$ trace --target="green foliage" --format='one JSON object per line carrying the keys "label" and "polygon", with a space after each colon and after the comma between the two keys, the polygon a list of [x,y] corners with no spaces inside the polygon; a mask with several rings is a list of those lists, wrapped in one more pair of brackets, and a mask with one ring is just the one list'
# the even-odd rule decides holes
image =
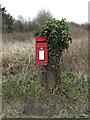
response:
{"label": "green foliage", "polygon": [[7,98],[11,98],[15,97],[13,98],[24,97],[35,97],[36,91],[36,74],[33,73],[32,75],[31,73],[29,77],[25,77],[21,75],[16,76],[14,77],[10,77],[8,78],[6,83],[4,83],[2,87],[3,87],[3,94],[4,96],[3,97],[7,99]]}
{"label": "green foliage", "polygon": [[84,95],[85,93],[87,98],[88,92],[88,88],[89,90],[88,84],[88,80],[85,80],[81,79],[81,78],[76,80],[74,76],[74,73],[70,72],[66,73],[68,74],[62,74],[64,73],[60,74],[60,77],[61,81],[59,87],[61,95],[62,94],[68,95],[67,96],[67,97],[74,100],[79,99],[81,99],[79,98],[83,96],[82,95],[86,96]]}
{"label": "green foliage", "polygon": [[60,80],[61,78],[60,84],[57,84],[56,88],[53,89],[53,91],[49,89],[46,89],[46,87],[41,85],[40,79],[39,79],[35,73],[31,74],[29,75],[31,76],[24,76],[20,75],[13,77],[14,76],[9,77],[5,83],[4,82],[2,88],[3,92],[3,95],[4,99],[15,98],[22,98],[20,97],[25,98],[25,97],[28,98],[35,98],[35,96],[36,96],[42,100],[47,99],[45,98],[49,98],[49,96],[54,96],[59,94],[64,95],[70,99],[75,100],[83,99],[87,99],[88,92],[89,88],[88,84],[88,80],[84,80],[80,78],[81,79],[75,79],[74,73],[70,72],[66,73],[66,74],[64,73],[60,74]]}
{"label": "green foliage", "polygon": [[35,32],[35,36],[46,36],[48,44],[48,64],[53,68],[58,69],[60,60],[61,54],[64,50],[65,48],[66,50],[69,46],[69,42],[72,42],[72,40],[70,36],[70,33],[68,25],[65,19],[62,19],[61,21],[53,19],[54,20],[51,20],[47,21],[45,25],[43,25],[40,29]]}
{"label": "green foliage", "polygon": [[61,81],[60,88],[60,92],[63,93],[68,94],[71,90],[72,92],[72,89],[74,86],[73,82],[74,78],[74,77],[73,73],[68,73],[66,74],[60,74]]}
{"label": "green foliage", "polygon": [[8,32],[9,33],[13,31],[13,24],[14,20],[12,16],[9,14],[7,12],[5,7],[3,7],[2,9],[1,7],[2,13],[2,28],[4,32]]}

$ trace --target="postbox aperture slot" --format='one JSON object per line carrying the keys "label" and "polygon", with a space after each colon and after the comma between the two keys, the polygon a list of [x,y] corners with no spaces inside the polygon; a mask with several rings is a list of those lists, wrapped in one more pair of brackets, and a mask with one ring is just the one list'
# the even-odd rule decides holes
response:
{"label": "postbox aperture slot", "polygon": [[37,41],[37,43],[47,43],[47,41]]}

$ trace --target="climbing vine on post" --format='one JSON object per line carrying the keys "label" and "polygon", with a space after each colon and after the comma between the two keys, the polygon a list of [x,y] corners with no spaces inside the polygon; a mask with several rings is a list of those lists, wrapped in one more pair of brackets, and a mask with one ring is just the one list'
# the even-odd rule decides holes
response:
{"label": "climbing vine on post", "polygon": [[70,33],[68,25],[66,21],[66,19],[62,19],[60,22],[60,20],[52,19],[52,20],[45,22],[47,23],[40,28],[40,29],[35,32],[35,36],[46,36],[48,44],[48,65],[57,70],[59,68],[60,62],[61,53],[65,50],[63,49],[67,49],[69,46],[69,42],[72,42],[72,40],[70,36]]}
{"label": "climbing vine on post", "polygon": [[[35,32],[35,37],[38,36],[46,36],[48,44],[48,66],[44,66],[46,67],[47,74],[46,72],[47,80],[50,84],[51,86],[51,83],[53,83],[54,86],[52,88],[56,85],[54,84],[57,83],[59,72],[60,68],[59,70],[60,66],[60,60],[62,52],[69,47],[69,42],[72,42],[72,38],[70,36],[70,31],[68,26],[68,22],[67,24],[66,19],[62,19],[61,21],[59,20],[53,19],[48,21],[44,24],[46,25],[41,26],[41,28],[40,28],[36,31]],[[52,80],[52,82],[50,81]]]}

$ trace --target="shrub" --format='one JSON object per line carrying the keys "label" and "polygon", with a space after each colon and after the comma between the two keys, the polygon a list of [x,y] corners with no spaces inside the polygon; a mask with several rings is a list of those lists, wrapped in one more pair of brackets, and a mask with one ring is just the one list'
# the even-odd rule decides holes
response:
{"label": "shrub", "polygon": [[48,62],[49,66],[50,66],[55,69],[57,70],[58,69],[60,64],[59,65],[61,54],[64,50],[65,48],[66,50],[69,46],[69,42],[72,42],[72,40],[70,36],[70,33],[68,25],[66,21],[66,19],[62,19],[61,21],[59,20],[54,19],[47,21],[42,27],[35,32],[35,36],[46,36],[48,44]]}

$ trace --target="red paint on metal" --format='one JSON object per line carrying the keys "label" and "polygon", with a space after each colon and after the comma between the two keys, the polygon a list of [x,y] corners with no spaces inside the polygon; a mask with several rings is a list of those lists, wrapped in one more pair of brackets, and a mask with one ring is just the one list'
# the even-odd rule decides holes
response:
{"label": "red paint on metal", "polygon": [[[47,65],[48,63],[48,54],[47,50],[48,48],[48,44],[45,36],[36,36],[36,40],[35,44],[36,48],[36,65]],[[44,60],[39,60],[39,51],[43,51],[44,49]]]}

